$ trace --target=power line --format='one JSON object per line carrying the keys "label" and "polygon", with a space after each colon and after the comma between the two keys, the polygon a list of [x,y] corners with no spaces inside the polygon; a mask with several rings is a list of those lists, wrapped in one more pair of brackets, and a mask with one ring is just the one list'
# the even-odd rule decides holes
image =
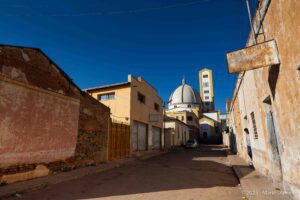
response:
{"label": "power line", "polygon": [[[91,12],[71,13],[56,13],[28,14],[10,14],[0,13],[0,16],[13,17],[17,16],[18,17],[22,17],[39,16],[43,16],[62,17],[68,17],[87,16],[93,16],[108,15],[112,15],[131,14],[140,13],[152,11],[167,9],[182,7],[185,7],[209,2],[212,0],[197,0],[199,1],[194,1],[185,3],[169,5],[157,7],[145,8],[136,9],[121,11],[113,11],[107,12],[101,11]],[[22,5],[7,4],[6,6],[19,7],[30,7],[32,6]]]}

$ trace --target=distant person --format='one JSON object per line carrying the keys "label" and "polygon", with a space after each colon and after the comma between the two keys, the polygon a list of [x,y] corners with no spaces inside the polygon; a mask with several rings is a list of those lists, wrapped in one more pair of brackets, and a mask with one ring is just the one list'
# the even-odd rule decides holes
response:
{"label": "distant person", "polygon": [[247,150],[248,155],[251,159],[252,161],[252,153],[251,144],[249,130],[246,128],[245,127],[244,131],[246,135]]}

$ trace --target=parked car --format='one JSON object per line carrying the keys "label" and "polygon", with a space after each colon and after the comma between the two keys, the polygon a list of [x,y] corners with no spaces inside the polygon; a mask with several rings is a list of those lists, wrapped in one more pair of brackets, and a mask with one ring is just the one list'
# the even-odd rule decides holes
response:
{"label": "parked car", "polygon": [[188,148],[197,148],[198,147],[198,143],[196,139],[189,139],[186,143],[185,147]]}

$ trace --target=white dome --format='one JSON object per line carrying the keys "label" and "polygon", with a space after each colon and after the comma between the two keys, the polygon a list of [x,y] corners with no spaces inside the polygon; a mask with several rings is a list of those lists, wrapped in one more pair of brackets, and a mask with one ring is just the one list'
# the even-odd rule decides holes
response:
{"label": "white dome", "polygon": [[185,84],[185,83],[184,79],[182,84],[183,85],[181,85],[175,89],[175,90],[171,95],[169,99],[169,108],[178,105],[191,105],[187,107],[189,107],[202,104],[201,103],[201,101],[199,93],[189,85]]}

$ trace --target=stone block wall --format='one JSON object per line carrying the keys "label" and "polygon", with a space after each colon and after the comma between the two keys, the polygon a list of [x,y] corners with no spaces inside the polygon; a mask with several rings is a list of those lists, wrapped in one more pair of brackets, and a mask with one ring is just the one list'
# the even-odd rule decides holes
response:
{"label": "stone block wall", "polygon": [[110,109],[99,102],[92,97],[82,91],[82,95],[80,99],[80,110],[79,121],[77,142],[76,149],[75,157],[77,165],[81,166],[84,165],[95,164],[106,161],[107,159],[108,136],[109,132],[110,113]]}

